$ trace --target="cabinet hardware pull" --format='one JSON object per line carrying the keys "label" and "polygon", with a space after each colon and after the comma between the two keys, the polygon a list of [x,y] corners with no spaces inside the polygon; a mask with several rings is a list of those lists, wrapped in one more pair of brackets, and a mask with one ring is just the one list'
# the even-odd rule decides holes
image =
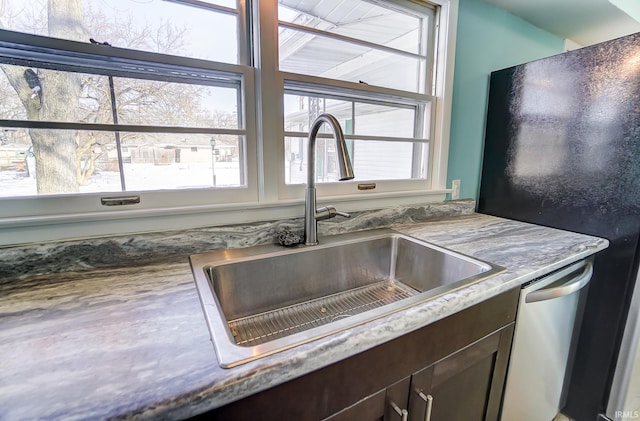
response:
{"label": "cabinet hardware pull", "polygon": [[530,303],[548,300],[565,296],[578,291],[587,285],[591,279],[593,272],[593,267],[591,262],[587,262],[584,266],[583,272],[562,285],[551,288],[545,288],[531,292],[526,295],[525,302]]}
{"label": "cabinet hardware pull", "polygon": [[405,409],[400,409],[395,403],[391,401],[390,404],[393,410],[401,417],[401,421],[407,421],[408,419],[408,411]]}
{"label": "cabinet hardware pull", "polygon": [[426,395],[420,390],[416,390],[416,391],[421,399],[425,401],[426,408],[425,409],[425,414],[424,421],[430,421],[431,419],[431,415],[433,402],[433,398],[432,395]]}

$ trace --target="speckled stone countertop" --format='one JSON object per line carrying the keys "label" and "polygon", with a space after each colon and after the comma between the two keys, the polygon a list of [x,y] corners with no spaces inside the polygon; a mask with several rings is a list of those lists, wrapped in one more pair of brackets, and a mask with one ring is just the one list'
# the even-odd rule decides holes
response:
{"label": "speckled stone countertop", "polygon": [[19,277],[0,281],[0,420],[65,419],[179,419],[198,414],[291,379],[365,350],[440,319],[607,247],[607,240],[468,212],[421,223],[412,222],[394,227],[397,231],[506,267],[505,273],[433,300],[351,329],[232,369],[222,369],[218,365],[197,295],[188,261],[183,256],[152,263],[132,262],[121,267],[107,267]]}

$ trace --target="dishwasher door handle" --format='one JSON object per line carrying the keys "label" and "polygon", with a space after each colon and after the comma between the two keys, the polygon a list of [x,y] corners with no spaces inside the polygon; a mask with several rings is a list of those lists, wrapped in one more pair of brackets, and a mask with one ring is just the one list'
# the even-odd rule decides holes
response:
{"label": "dishwasher door handle", "polygon": [[528,303],[538,302],[566,296],[578,291],[588,284],[593,274],[593,266],[591,262],[587,262],[582,273],[562,285],[546,289],[543,289],[531,292],[526,295],[525,302]]}

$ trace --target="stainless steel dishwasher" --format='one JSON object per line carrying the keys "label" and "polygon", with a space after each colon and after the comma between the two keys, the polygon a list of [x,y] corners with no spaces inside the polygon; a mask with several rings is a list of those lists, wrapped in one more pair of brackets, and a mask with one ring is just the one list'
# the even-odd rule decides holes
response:
{"label": "stainless steel dishwasher", "polygon": [[505,421],[552,421],[564,405],[564,384],[571,358],[572,346],[577,338],[577,329],[581,318],[583,297],[593,272],[592,260],[583,260],[523,285],[520,297],[510,361],[507,376],[501,419]]}

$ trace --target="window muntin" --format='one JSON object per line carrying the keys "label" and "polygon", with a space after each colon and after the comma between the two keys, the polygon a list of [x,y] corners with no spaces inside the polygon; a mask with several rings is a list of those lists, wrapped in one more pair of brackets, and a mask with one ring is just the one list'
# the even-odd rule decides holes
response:
{"label": "window muntin", "polygon": [[[49,20],[47,4],[49,0],[6,0],[2,2],[3,9],[0,18],[0,28],[20,32],[82,42],[88,42],[91,37],[99,42],[106,42],[115,47],[217,61],[227,63],[238,64],[239,14],[235,0],[209,1],[181,1],[147,0],[143,2],[128,0],[110,0],[106,1],[84,0],[79,1],[79,9],[70,13],[70,20],[61,13],[58,20]],[[79,20],[80,24],[68,25],[64,23]],[[219,42],[220,33],[225,33],[224,42]]]}

